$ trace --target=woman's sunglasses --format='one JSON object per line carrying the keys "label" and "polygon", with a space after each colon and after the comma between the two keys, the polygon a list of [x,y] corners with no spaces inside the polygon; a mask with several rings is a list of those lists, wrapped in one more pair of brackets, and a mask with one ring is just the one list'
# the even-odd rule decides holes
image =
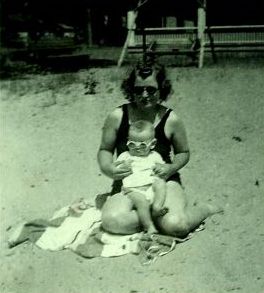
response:
{"label": "woman's sunglasses", "polygon": [[129,140],[127,143],[127,147],[131,149],[135,149],[137,148],[142,149],[146,150],[145,149],[149,148],[154,141],[154,139],[149,142],[141,142]]}
{"label": "woman's sunglasses", "polygon": [[137,95],[142,95],[145,90],[148,94],[149,95],[154,95],[157,91],[158,89],[156,87],[152,86],[135,86],[134,89],[134,93]]}

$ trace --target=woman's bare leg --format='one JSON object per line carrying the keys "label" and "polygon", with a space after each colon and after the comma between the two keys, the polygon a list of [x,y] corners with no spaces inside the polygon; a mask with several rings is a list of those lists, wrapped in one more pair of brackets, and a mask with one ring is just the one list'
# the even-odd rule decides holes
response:
{"label": "woman's bare leg", "polygon": [[176,182],[170,181],[167,184],[167,191],[166,200],[164,206],[169,208],[169,212],[157,220],[157,223],[162,233],[174,236],[183,237],[187,235],[192,230],[200,225],[200,223],[210,216],[221,211],[220,209],[207,204],[202,204],[194,206],[188,206],[186,197],[180,184]]}
{"label": "woman's bare leg", "polygon": [[133,204],[131,200],[126,196],[120,193],[118,193],[108,198],[104,205],[102,209],[102,225],[103,229],[111,233],[128,235],[133,234],[140,231],[141,227],[139,219],[137,214],[135,210],[133,210]]}

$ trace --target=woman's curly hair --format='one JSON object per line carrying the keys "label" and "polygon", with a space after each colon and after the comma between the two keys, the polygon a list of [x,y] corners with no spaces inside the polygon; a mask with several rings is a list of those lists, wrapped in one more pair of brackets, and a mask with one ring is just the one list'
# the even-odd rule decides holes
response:
{"label": "woman's curly hair", "polygon": [[164,101],[169,97],[167,96],[171,93],[172,89],[171,83],[169,79],[167,79],[165,67],[162,65],[155,63],[146,62],[144,63],[140,62],[142,63],[139,63],[129,72],[128,77],[124,79],[121,85],[121,89],[123,92],[125,96],[129,101],[133,102],[134,98],[134,89],[136,78],[138,75],[142,78],[144,79],[153,74],[154,73],[158,84],[158,88],[160,95],[160,101]]}

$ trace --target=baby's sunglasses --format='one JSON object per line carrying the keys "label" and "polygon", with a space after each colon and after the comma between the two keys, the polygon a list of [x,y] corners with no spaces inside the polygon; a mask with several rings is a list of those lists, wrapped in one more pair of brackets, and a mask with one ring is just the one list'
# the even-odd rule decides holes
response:
{"label": "baby's sunglasses", "polygon": [[128,140],[126,146],[127,144],[127,147],[131,149],[135,149],[137,148],[142,149],[144,150],[148,148],[152,145],[155,140],[154,138],[153,140],[152,140],[148,142],[144,142]]}
{"label": "baby's sunglasses", "polygon": [[137,95],[142,95],[144,92],[145,90],[148,94],[149,95],[153,95],[159,90],[156,87],[152,86],[135,86],[134,89],[134,93]]}

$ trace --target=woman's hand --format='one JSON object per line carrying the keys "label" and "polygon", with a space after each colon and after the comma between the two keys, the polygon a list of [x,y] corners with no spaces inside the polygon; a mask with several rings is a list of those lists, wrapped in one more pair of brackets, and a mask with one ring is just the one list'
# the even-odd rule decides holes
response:
{"label": "woman's hand", "polygon": [[112,164],[110,170],[111,178],[113,178],[115,180],[121,180],[128,176],[132,174],[131,162],[123,161],[117,161],[113,163]]}
{"label": "woman's hand", "polygon": [[176,172],[174,167],[173,164],[164,164],[156,163],[154,168],[153,169],[154,174],[159,177],[165,180],[167,180],[169,178]]}

